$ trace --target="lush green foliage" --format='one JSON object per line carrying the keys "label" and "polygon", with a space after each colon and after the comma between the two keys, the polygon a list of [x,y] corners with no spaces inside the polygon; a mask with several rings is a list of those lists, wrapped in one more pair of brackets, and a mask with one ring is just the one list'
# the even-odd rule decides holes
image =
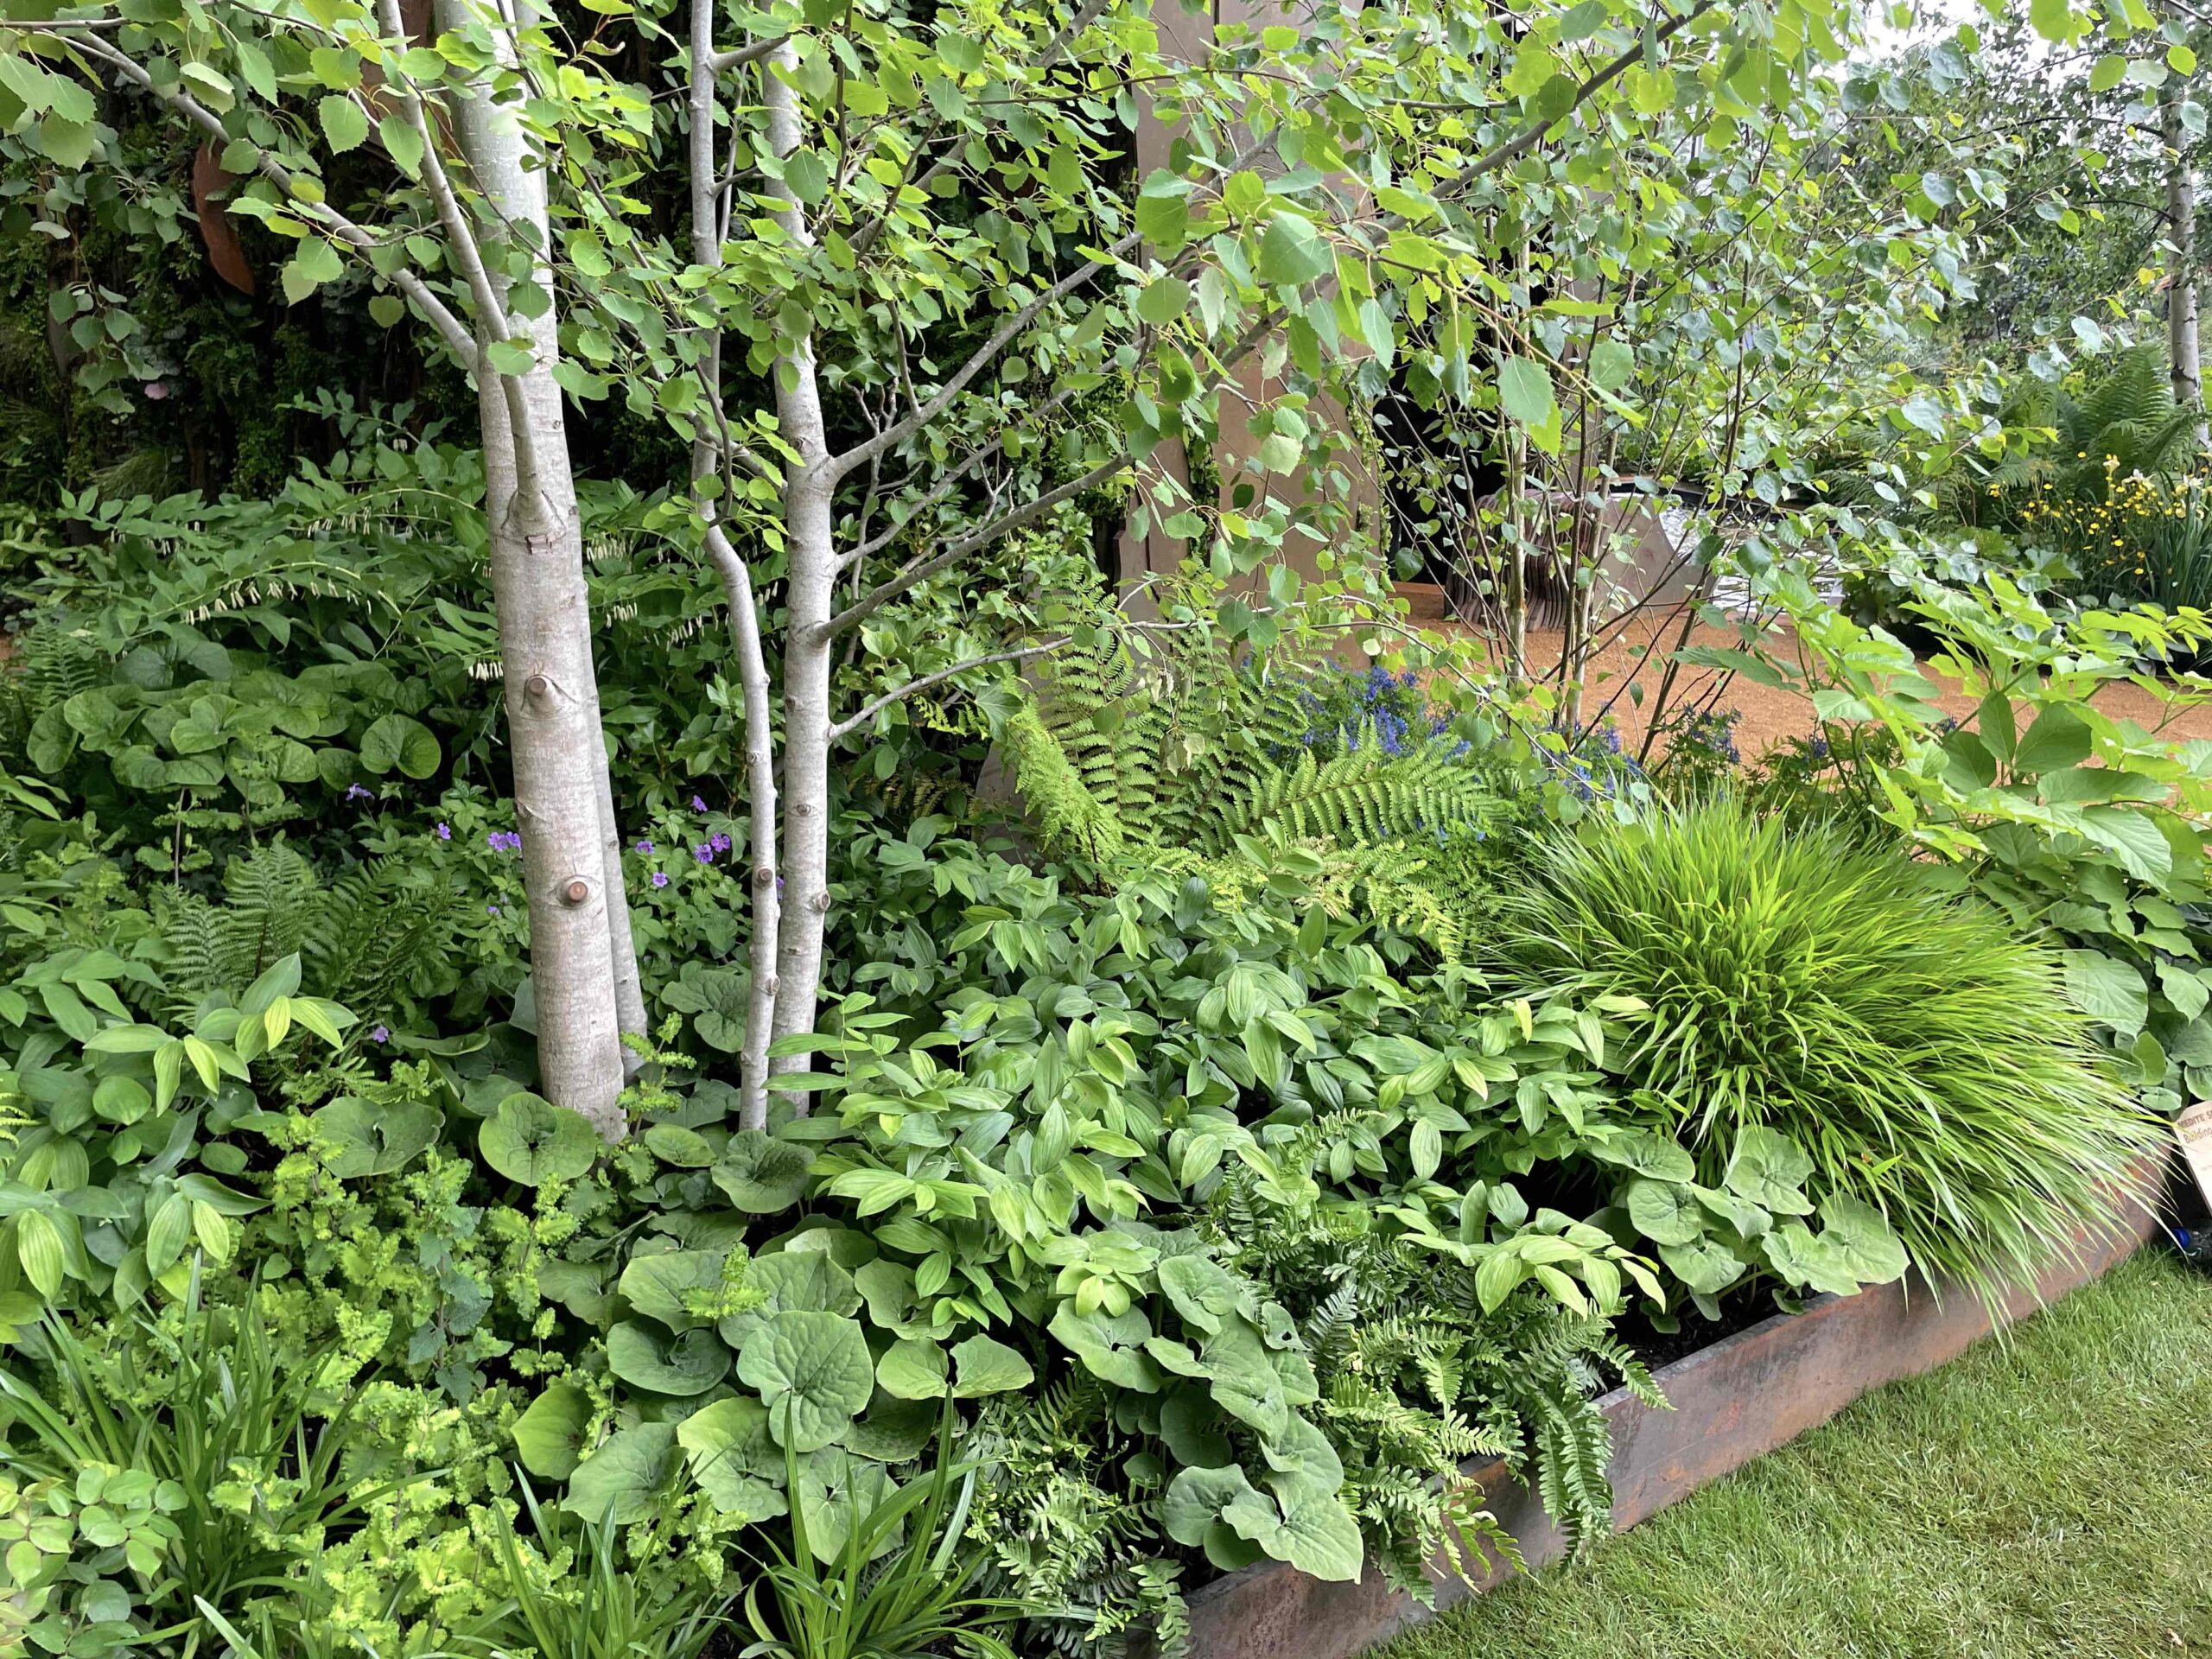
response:
{"label": "lush green foliage", "polygon": [[[1952,898],[1892,846],[1869,845],[1840,826],[1761,817],[1725,798],[1635,824],[1549,841],[1524,885],[1509,895],[1498,953],[1530,993],[1635,999],[1643,1005],[1612,1058],[1637,1104],[1690,1147],[1704,1179],[1731,1196],[1675,1210],[1643,1187],[1626,1192],[1628,1214],[1688,1266],[1713,1231],[1736,1253],[1754,1238],[1770,1263],[1818,1284],[1832,1267],[1845,1288],[1888,1257],[1858,1234],[1860,1217],[1884,1214],[1912,1258],[1987,1291],[2069,1248],[2083,1223],[2112,1214],[2133,1165],[2156,1146],[2152,1128],[2096,1065],[2088,1017],[2066,1007],[2058,955],[2015,938],[2006,918],[1977,900]],[[1762,1185],[1801,1185],[1827,1225],[1816,1238],[1776,1199],[1757,1205]],[[1769,1212],[1734,1212],[1731,1197]]]}

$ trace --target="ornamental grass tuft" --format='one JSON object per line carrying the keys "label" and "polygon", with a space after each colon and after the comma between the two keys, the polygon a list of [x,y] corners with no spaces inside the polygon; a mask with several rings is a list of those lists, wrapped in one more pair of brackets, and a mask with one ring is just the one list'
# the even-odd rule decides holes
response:
{"label": "ornamental grass tuft", "polygon": [[2075,1247],[2079,1230],[2116,1222],[2121,1185],[2136,1161],[2159,1144],[2158,1127],[2099,1065],[2086,1018],[2066,1001],[2059,962],[1984,905],[1938,890],[1929,868],[1837,825],[1764,817],[1725,796],[1641,820],[1548,839],[1503,904],[1497,953],[1516,991],[1638,999],[1608,1065],[1699,1158],[1700,1178],[1716,1185],[1741,1130],[1761,1124],[1792,1139],[1815,1163],[1808,1195],[1847,1194],[1877,1205],[1924,1272],[1955,1275],[1982,1295]]}

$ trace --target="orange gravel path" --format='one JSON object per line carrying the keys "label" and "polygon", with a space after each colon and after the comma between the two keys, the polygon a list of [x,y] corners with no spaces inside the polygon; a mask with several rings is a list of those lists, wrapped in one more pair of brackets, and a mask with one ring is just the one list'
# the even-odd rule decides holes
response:
{"label": "orange gravel path", "polygon": [[[1680,613],[1631,620],[1594,660],[1586,691],[1586,720],[1606,707],[1630,753],[1639,747],[1653,712],[1658,687],[1681,626]],[[1738,675],[1713,706],[1738,714],[1734,734],[1738,750],[1750,760],[1784,740],[1812,733],[1816,722],[1809,699],[1790,688],[1768,687]],[[2172,714],[2139,686],[2120,684],[2105,688],[2094,705],[2113,716],[2132,720],[2151,730],[2161,729],[2173,740],[2212,739],[2212,706],[2197,706]],[[1709,668],[1680,666],[1669,701],[1677,710],[1689,701],[1707,704],[1719,676]],[[1529,648],[1532,666],[1538,671],[1556,665],[1563,651],[1563,636],[1556,631],[1531,632]],[[1974,713],[1975,700],[1937,677],[1948,688],[1941,701],[1947,712],[1962,720]],[[1692,644],[1727,646],[1740,644],[1734,632],[1700,625],[1693,629]],[[1785,627],[1774,647],[1786,659],[1795,644]],[[1460,624],[1428,622],[1423,625],[1473,636],[1477,631]],[[1627,691],[1630,683],[1643,686],[1642,708]]]}

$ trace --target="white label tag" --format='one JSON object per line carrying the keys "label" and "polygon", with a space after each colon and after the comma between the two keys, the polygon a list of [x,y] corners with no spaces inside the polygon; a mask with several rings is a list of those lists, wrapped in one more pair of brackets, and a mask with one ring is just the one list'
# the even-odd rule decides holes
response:
{"label": "white label tag", "polygon": [[2208,1206],[2212,1206],[2212,1102],[2199,1102],[2185,1109],[2175,1120],[2175,1133]]}

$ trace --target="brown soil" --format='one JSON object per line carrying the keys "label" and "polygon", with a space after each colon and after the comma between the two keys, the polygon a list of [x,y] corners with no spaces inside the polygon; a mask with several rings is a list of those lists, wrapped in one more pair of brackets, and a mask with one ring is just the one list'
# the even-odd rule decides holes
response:
{"label": "brown soil", "polygon": [[[1586,683],[1585,721],[1610,716],[1621,730],[1624,749],[1636,753],[1656,711],[1659,685],[1680,638],[1681,613],[1676,612],[1630,620],[1595,659]],[[1751,760],[1785,739],[1812,734],[1816,723],[1809,699],[1790,688],[1768,687],[1738,675],[1716,697],[1717,673],[1709,668],[1681,666],[1669,693],[1669,706],[1676,712],[1691,704],[1737,713],[1734,740],[1742,756]],[[2163,733],[2171,740],[2212,739],[2212,705],[2171,711],[2146,690],[2132,683],[2107,686],[2094,700],[2100,710]],[[1538,671],[1557,665],[1563,650],[1563,635],[1549,631],[1529,635],[1530,664]],[[1974,712],[1975,700],[1937,676],[1947,689],[1941,701],[1947,712],[1963,721]],[[1740,643],[1732,631],[1700,626],[1692,629],[1692,644],[1732,646]],[[1796,653],[1795,639],[1785,628],[1771,647],[1786,662]],[[1473,635],[1464,625],[1430,622],[1423,625]],[[1642,687],[1641,707],[1628,689]]]}

